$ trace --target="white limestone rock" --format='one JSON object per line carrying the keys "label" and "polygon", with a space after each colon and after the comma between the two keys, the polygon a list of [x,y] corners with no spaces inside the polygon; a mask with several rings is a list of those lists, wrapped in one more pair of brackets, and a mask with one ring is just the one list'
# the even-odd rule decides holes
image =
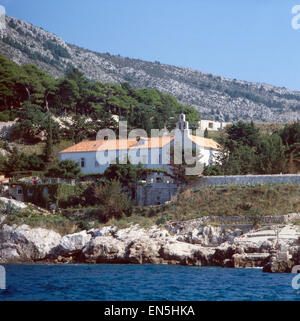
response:
{"label": "white limestone rock", "polygon": [[214,254],[214,249],[209,249],[198,246],[200,245],[195,245],[187,243],[179,242],[170,242],[161,247],[161,255],[164,260],[169,263],[187,265],[208,265],[210,261],[210,257]]}
{"label": "white limestone rock", "polygon": [[237,254],[237,253],[232,256],[233,262],[233,267],[237,268],[254,267],[262,267],[267,264],[271,256],[270,253],[251,253]]}
{"label": "white limestone rock", "polygon": [[119,240],[110,236],[99,236],[94,238],[83,248],[82,253],[83,258],[85,262],[90,263],[122,263],[124,262],[126,243]]}
{"label": "white limestone rock", "polygon": [[46,256],[50,253],[52,249],[58,245],[61,239],[61,235],[53,231],[41,228],[31,228],[26,225],[18,226],[20,227],[4,225],[0,231],[0,260],[2,263],[17,262],[27,262],[45,259]]}
{"label": "white limestone rock", "polygon": [[10,199],[4,197],[0,197],[0,201],[1,201],[5,204],[11,203],[14,206],[19,209],[26,209],[27,207],[28,206],[24,203],[16,200]]}
{"label": "white limestone rock", "polygon": [[6,217],[5,215],[0,215],[0,225],[5,221]]}
{"label": "white limestone rock", "polygon": [[18,233],[23,236],[27,241],[33,243],[36,248],[38,251],[38,255],[39,259],[43,259],[52,249],[58,245],[61,239],[61,235],[55,231],[42,228],[30,228],[30,227],[26,225],[22,225],[15,230],[16,233]]}
{"label": "white limestone rock", "polygon": [[85,231],[81,231],[81,232],[73,234],[67,235],[61,238],[59,245],[51,251],[51,254],[60,255],[66,256],[78,253],[84,248],[91,239],[92,238],[91,234],[89,234]]}
{"label": "white limestone rock", "polygon": [[89,235],[90,233],[92,237],[103,236],[112,236],[117,231],[117,227],[113,226],[107,226],[97,229],[92,229],[87,232]]}
{"label": "white limestone rock", "polygon": [[160,256],[160,254],[161,244],[158,242],[152,239],[148,238],[143,238],[145,239],[138,239],[135,241],[130,242],[126,249],[126,254],[125,258],[128,263],[141,264],[153,264],[162,263],[163,261]]}

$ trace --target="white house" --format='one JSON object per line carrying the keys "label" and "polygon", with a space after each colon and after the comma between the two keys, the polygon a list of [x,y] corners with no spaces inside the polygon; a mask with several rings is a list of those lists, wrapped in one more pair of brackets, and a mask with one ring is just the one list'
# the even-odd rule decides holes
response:
{"label": "white house", "polygon": [[227,126],[231,124],[232,123],[226,122],[222,122],[207,120],[202,120],[200,121],[199,122],[199,128],[204,131],[204,130],[215,131],[224,129]]}
{"label": "white house", "polygon": [[174,136],[146,137],[123,139],[116,139],[89,141],[84,141],[60,152],[60,160],[72,160],[78,162],[81,169],[84,174],[103,173],[109,165],[117,160],[126,163],[128,159],[134,164],[142,163],[145,168],[157,168],[170,169],[170,150],[174,147],[182,145],[183,149],[192,148],[199,148],[201,155],[201,163],[208,165],[214,162],[216,154],[220,151],[220,147],[214,140],[192,135],[190,133],[189,124],[185,119],[185,115],[181,113]]}

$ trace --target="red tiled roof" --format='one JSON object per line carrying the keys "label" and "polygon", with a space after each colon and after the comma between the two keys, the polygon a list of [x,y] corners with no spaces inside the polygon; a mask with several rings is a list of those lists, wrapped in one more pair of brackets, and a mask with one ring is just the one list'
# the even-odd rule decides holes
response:
{"label": "red tiled roof", "polygon": [[217,142],[212,139],[196,136],[190,135],[191,140],[196,144],[199,146],[212,149],[219,150],[221,149],[221,147]]}
{"label": "red tiled roof", "polygon": [[[84,141],[77,144],[66,149],[61,151],[60,153],[90,152],[101,151],[115,150],[134,149],[159,148],[161,148],[168,144],[174,140],[174,136],[164,136],[162,137],[141,138],[138,142],[136,139],[124,139],[108,140],[88,141]],[[200,146],[213,149],[220,149],[220,147],[214,140],[195,136],[190,136],[192,141]]]}
{"label": "red tiled roof", "polygon": [[165,137],[142,138],[138,141],[135,139],[126,139],[108,140],[88,141],[84,141],[68,148],[60,152],[61,153],[84,152],[102,151],[111,150],[137,149],[154,148],[161,148],[169,143],[174,140],[174,137],[163,136]]}

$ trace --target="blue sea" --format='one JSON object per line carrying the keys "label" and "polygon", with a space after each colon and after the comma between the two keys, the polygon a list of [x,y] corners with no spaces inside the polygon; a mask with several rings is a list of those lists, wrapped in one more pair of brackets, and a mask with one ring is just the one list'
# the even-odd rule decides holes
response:
{"label": "blue sea", "polygon": [[292,289],[291,282],[294,274],[264,274],[261,269],[227,269],[216,267],[200,267],[157,265],[37,265],[2,265],[6,268],[7,278],[7,290],[0,290],[0,301],[21,301],[34,301],[39,300],[50,301],[79,301],[83,300],[94,301],[125,301],[129,300],[140,301],[168,301],[208,301],[215,300],[219,301],[232,300],[247,301],[290,300],[300,300],[300,291]]}

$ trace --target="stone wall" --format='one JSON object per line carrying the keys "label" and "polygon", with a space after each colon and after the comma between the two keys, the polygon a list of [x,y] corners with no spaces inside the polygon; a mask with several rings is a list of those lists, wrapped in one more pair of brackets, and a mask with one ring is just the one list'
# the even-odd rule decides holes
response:
{"label": "stone wall", "polygon": [[[258,185],[262,184],[296,183],[300,184],[300,174],[276,175],[251,175],[229,176],[209,176],[200,178],[197,182],[190,185],[182,186],[184,185],[178,186],[173,180],[167,181],[163,173],[159,174],[153,174],[148,177],[146,184],[138,186],[136,192],[136,205],[148,206],[151,205],[159,205],[171,200],[176,195],[180,189],[180,187],[184,188],[195,189],[205,186],[211,186],[213,185],[220,186],[232,184],[237,185]],[[157,181],[160,175],[163,178],[159,181]]]}
{"label": "stone wall", "polygon": [[[192,230],[199,227],[217,223],[221,225],[247,225],[252,226],[253,224],[250,218],[246,216],[206,216],[188,221],[178,222],[171,222],[166,225],[166,229],[170,232],[175,233],[175,230],[180,230],[184,231],[187,227]],[[288,224],[300,219],[300,213],[291,213],[286,215],[274,216],[263,216],[261,219],[261,224],[271,225],[276,224]]]}
{"label": "stone wall", "polygon": [[163,172],[154,172],[147,175],[146,180],[140,182],[136,189],[135,202],[136,205],[145,206],[156,205],[160,205],[165,203],[171,200],[177,193],[179,189],[179,185],[170,176]]}
{"label": "stone wall", "polygon": [[145,206],[156,205],[160,205],[165,203],[169,201],[176,195],[178,190],[178,186],[176,184],[158,183],[152,183],[154,184],[140,185],[138,186],[136,190],[136,196],[135,201],[136,205]]}
{"label": "stone wall", "polygon": [[250,175],[228,176],[209,176],[203,177],[196,183],[191,186],[193,188],[212,185],[227,185],[231,184],[238,185],[256,185],[272,183],[277,183],[275,184],[284,183],[296,183],[300,184],[300,174],[288,174],[284,175]]}

